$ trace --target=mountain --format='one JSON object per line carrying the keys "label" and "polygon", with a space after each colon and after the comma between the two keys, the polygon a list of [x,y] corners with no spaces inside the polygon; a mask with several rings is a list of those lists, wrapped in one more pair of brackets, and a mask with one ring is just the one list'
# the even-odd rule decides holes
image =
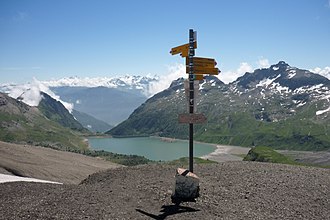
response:
{"label": "mountain", "polygon": [[149,88],[150,84],[158,82],[158,77],[138,76],[127,76],[111,77],[106,77],[84,78],[72,77],[60,79],[61,80],[48,81],[42,82],[46,85],[57,95],[64,101],[70,103],[74,103],[74,109],[80,112],[93,116],[93,117],[110,125],[116,125],[126,119],[127,119],[134,109],[147,100],[147,96],[150,95]]}
{"label": "mountain", "polygon": [[39,101],[38,109],[49,119],[56,122],[65,127],[67,127],[71,129],[80,131],[84,131],[85,129],[73,116],[63,105],[60,101],[57,101],[51,97],[48,94],[41,92],[42,98],[40,102]]}
{"label": "mountain", "polygon": [[137,90],[143,93],[147,93],[148,88],[151,82],[156,82],[159,80],[157,76],[152,77],[148,76],[136,76],[124,75],[126,76],[110,77],[96,77],[92,78],[88,77],[83,78],[77,77],[67,77],[57,80],[45,81],[41,82],[48,87],[85,87],[90,88],[99,87],[114,88],[125,91],[130,90]]}
{"label": "mountain", "polygon": [[66,101],[64,102],[74,103],[74,109],[80,112],[88,114],[99,120],[103,121],[111,125],[115,125],[128,118],[131,112],[148,98],[140,92],[133,90],[121,90],[116,88],[100,87],[52,87],[52,91],[57,95],[61,97],[61,100]]}
{"label": "mountain", "polygon": [[115,125],[128,118],[131,112],[146,100],[153,90],[158,86],[159,78],[146,76],[119,76],[117,77],[96,77],[92,78],[88,77],[83,78],[73,77],[63,78],[58,80],[46,81],[39,81],[35,79],[30,83],[18,85],[14,84],[6,84],[0,85],[0,92],[8,93],[10,97],[15,98],[22,97],[23,102],[32,106],[37,106],[42,99],[39,94],[42,92],[46,93],[57,100],[62,102],[70,111],[74,109],[82,113],[88,114],[99,120],[103,121],[111,125]]}
{"label": "mountain", "polygon": [[[64,127],[51,119],[53,119],[50,113],[47,118],[37,107],[32,107],[19,100],[14,99],[3,93],[0,93],[0,140],[2,141],[16,143],[25,143],[61,149],[76,150],[86,149],[88,147],[81,135],[79,131],[74,131],[68,127]],[[47,100],[48,103],[51,100]]]}
{"label": "mountain", "polygon": [[110,125],[102,121],[97,119],[92,116],[85,113],[80,112],[76,110],[74,110],[73,109],[72,114],[84,127],[93,132],[99,132],[103,133],[103,132],[107,131],[113,127],[113,126]]}
{"label": "mountain", "polygon": [[[319,150],[330,149],[330,80],[314,73],[291,66],[283,61],[264,69],[258,69],[251,73],[247,73],[228,85],[223,83],[215,77],[207,77],[200,85],[197,101],[197,111],[205,114],[208,118],[207,123],[195,126],[195,140],[214,143],[244,146],[261,145],[281,149]],[[188,125],[178,124],[178,114],[187,112],[186,101],[183,85],[183,79],[178,79],[172,83],[169,88],[153,96],[134,111],[129,118],[106,133],[116,136],[145,135],[159,135],[186,139],[188,135]]]}

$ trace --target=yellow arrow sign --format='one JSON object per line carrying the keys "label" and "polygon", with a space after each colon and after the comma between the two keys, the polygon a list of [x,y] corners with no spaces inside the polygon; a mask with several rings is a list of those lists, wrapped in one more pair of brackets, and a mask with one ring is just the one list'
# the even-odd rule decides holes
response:
{"label": "yellow arrow sign", "polygon": [[202,75],[194,75],[194,80],[203,80],[204,78],[204,76]]}
{"label": "yellow arrow sign", "polygon": [[[193,62],[194,66],[203,66],[207,67],[214,68],[217,64],[215,60],[215,59],[210,58],[194,57],[193,58]],[[187,57],[186,60],[186,65],[189,65],[189,61]]]}
{"label": "yellow arrow sign", "polygon": [[[200,66],[194,66],[193,69],[193,74],[201,75],[204,74],[214,75],[218,75],[220,71],[219,70],[218,68],[211,68]],[[189,67],[186,67],[186,73],[190,74],[189,73]]]}
{"label": "yellow arrow sign", "polygon": [[[170,52],[173,55],[179,54],[179,52],[182,57],[187,57],[188,55],[189,48],[189,44],[190,43],[186,44],[172,48]],[[194,44],[194,48],[197,48],[197,43],[195,40]]]}
{"label": "yellow arrow sign", "polygon": [[219,70],[218,68],[203,68],[205,69],[195,70],[194,69],[194,74],[200,74],[198,75],[205,74],[214,75],[218,75],[220,71]]}

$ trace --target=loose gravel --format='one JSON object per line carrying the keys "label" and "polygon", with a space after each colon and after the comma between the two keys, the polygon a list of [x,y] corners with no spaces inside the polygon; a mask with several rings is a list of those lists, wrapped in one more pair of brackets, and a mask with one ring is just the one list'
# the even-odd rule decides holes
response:
{"label": "loose gravel", "polygon": [[60,185],[40,183],[18,182],[0,184],[0,219],[330,219],[330,169],[251,162],[226,162],[217,164],[195,165],[195,172],[200,178],[200,196],[196,202],[181,203],[178,207],[171,203],[171,193],[174,188],[176,167],[167,165],[147,165],[135,167],[123,167],[92,174],[79,185]]}

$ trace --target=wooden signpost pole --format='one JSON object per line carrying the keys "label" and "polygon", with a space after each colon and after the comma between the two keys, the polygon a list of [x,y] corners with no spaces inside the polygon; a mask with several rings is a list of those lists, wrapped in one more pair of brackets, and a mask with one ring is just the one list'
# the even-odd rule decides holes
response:
{"label": "wooden signpost pole", "polygon": [[[194,113],[194,71],[193,56],[195,55],[194,44],[195,38],[193,29],[189,29],[189,54],[188,58],[189,62],[189,113],[192,114]],[[194,127],[192,122],[190,123],[189,124],[189,171],[193,173],[193,133]]]}

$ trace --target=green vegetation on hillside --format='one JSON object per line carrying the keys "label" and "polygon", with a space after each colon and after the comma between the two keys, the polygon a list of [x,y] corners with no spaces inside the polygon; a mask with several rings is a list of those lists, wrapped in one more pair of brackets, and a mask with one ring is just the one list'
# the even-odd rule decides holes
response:
{"label": "green vegetation on hillside", "polygon": [[33,117],[33,123],[23,116],[9,114],[7,113],[1,113],[0,116],[1,124],[5,124],[9,127],[0,126],[0,140],[5,142],[18,143],[23,143],[48,147],[56,149],[65,150],[72,150],[76,149],[83,150],[88,148],[88,146],[79,132],[74,131],[68,128],[64,128],[55,122],[48,120],[38,115]]}
{"label": "green vegetation on hillside", "polygon": [[128,155],[120,154],[109,152],[103,150],[97,151],[89,150],[85,150],[87,151],[80,152],[88,156],[96,157],[100,157],[109,161],[127,166],[133,166],[137,165],[144,164],[152,163],[153,161],[146,158],[142,156],[134,155]]}
{"label": "green vegetation on hillside", "polygon": [[[257,89],[245,91],[239,93],[229,85],[229,86],[217,82],[213,79],[205,82],[198,98],[197,112],[204,113],[207,118],[207,122],[203,124],[194,125],[194,140],[210,143],[241,146],[249,147],[254,146],[267,146],[277,149],[318,151],[330,149],[330,118],[325,115],[319,116],[315,114],[320,108],[320,106],[329,106],[325,100],[315,100],[311,101],[307,100],[310,95],[306,94],[297,95],[293,94],[284,96],[273,92],[267,93],[267,99],[260,96],[261,91]],[[182,84],[178,84],[167,89],[161,92],[149,99],[132,113],[129,118],[106,133],[117,137],[142,136],[154,135],[184,139],[188,139],[188,125],[178,123],[178,115],[186,112],[186,100]],[[297,108],[297,99],[306,104]]]}
{"label": "green vegetation on hillside", "polygon": [[38,108],[43,114],[45,116],[49,119],[53,121],[58,123],[63,126],[69,128],[83,132],[87,132],[87,129],[84,128],[63,105],[61,102],[57,101],[45,93],[42,93],[43,98],[40,102],[38,106]]}
{"label": "green vegetation on hillside", "polygon": [[54,121],[49,119],[42,114],[39,109],[29,106],[22,102],[12,98],[0,92],[0,97],[2,105],[0,107],[0,140],[6,142],[37,145],[62,150],[85,150],[89,147],[84,139],[81,132],[65,127]]}
{"label": "green vegetation on hillside", "polygon": [[[229,116],[221,118],[223,122],[212,122],[215,120],[210,120],[206,126],[196,132],[196,139],[204,142],[224,144],[229,145],[244,146],[265,145],[270,146],[275,149],[302,150],[315,150],[317,151],[330,149],[330,139],[327,133],[330,132],[330,125],[317,123],[317,122],[307,119],[304,114],[295,116],[284,121],[273,122],[259,121],[255,119],[252,115],[246,112],[235,112]],[[204,131],[206,127],[207,132]]]}
{"label": "green vegetation on hillside", "polygon": [[287,164],[298,165],[300,164],[296,162],[290,158],[279,153],[272,149],[273,148],[261,146],[256,146],[258,147],[253,147],[244,158],[243,160],[246,161],[252,161],[265,162],[276,163]]}

